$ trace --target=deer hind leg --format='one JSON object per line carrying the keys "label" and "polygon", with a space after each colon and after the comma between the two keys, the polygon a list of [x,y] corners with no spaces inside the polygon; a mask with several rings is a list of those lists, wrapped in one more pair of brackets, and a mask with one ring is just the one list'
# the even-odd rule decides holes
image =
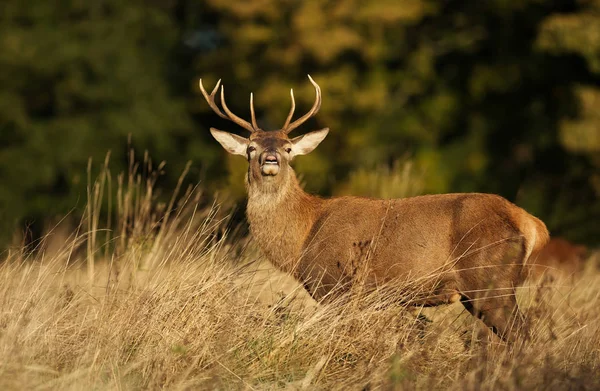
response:
{"label": "deer hind leg", "polygon": [[500,338],[508,342],[514,342],[518,339],[520,331],[526,331],[523,327],[524,319],[518,307],[515,288],[521,284],[524,278],[523,265],[527,252],[526,241],[521,237],[517,237],[511,240],[499,241],[499,245],[489,247],[489,251],[476,252],[461,260],[459,275],[461,283],[461,302],[470,313],[479,319]]}
{"label": "deer hind leg", "polygon": [[524,332],[524,320],[518,306],[514,289],[497,292],[490,291],[485,295],[478,295],[479,297],[470,298],[463,295],[461,301],[465,308],[473,315],[483,321],[484,324],[499,337],[503,340],[512,343],[517,341],[520,332]]}

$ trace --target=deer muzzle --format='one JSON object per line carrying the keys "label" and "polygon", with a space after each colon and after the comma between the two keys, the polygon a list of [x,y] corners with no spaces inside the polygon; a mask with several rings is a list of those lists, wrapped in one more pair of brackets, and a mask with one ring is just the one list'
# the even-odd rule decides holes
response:
{"label": "deer muzzle", "polygon": [[280,169],[279,160],[276,152],[267,151],[263,154],[262,159],[261,166],[261,171],[263,176],[274,176],[278,174]]}

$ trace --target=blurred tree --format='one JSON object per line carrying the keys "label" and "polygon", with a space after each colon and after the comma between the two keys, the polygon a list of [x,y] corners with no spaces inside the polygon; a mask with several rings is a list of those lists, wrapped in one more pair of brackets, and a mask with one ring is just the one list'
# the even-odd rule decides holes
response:
{"label": "blurred tree", "polygon": [[148,2],[109,0],[98,2],[33,0],[28,2],[10,1],[0,3],[0,149],[0,221],[4,232],[14,230],[16,222],[35,222],[34,228],[45,218],[63,214],[78,204],[85,205],[86,165],[91,156],[99,167],[108,150],[113,150],[113,162],[117,172],[124,167],[128,134],[132,134],[134,144],[140,152],[148,148],[154,157],[167,160],[176,167],[170,171],[176,178],[178,168],[185,164],[185,154],[199,143],[184,100],[175,96],[168,82],[168,74],[171,68],[169,53],[178,43],[178,30],[165,10]]}
{"label": "blurred tree", "polygon": [[[565,85],[554,85],[551,93],[567,98],[561,101],[569,110],[557,119],[558,141],[563,157],[558,174],[555,172],[551,180],[537,181],[531,185],[533,191],[551,194],[552,210],[547,212],[551,224],[558,231],[572,236],[579,240],[586,239],[597,243],[600,232],[598,221],[600,221],[600,0],[579,0],[570,12],[550,14],[541,24],[535,46],[536,50],[545,54],[549,62],[562,64],[562,79],[568,81],[569,93],[565,94]],[[578,65],[566,68],[563,63],[569,61]]]}

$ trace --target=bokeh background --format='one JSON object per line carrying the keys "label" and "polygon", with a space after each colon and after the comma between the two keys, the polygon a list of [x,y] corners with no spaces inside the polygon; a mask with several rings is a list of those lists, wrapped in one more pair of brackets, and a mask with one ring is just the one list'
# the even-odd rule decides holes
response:
{"label": "bokeh background", "polygon": [[407,194],[406,181],[412,181],[412,193],[477,191],[499,193],[545,220],[551,232],[581,243],[598,244],[600,236],[600,0],[490,0],[484,1],[382,0],[277,0],[57,0],[0,1],[0,241],[4,246],[26,227],[37,236],[67,212],[76,219],[85,208],[88,158],[92,158],[92,177],[110,150],[112,172],[127,170],[129,145],[141,157],[147,150],[155,162],[167,161],[159,185],[173,189],[188,160],[192,161],[188,182],[199,183],[209,196],[218,192],[243,205],[245,160],[227,155],[208,133],[209,126],[245,134],[211,112],[197,88],[200,76],[209,90],[220,77],[226,87],[228,106],[237,114],[249,119],[249,92],[254,92],[259,124],[265,129],[280,128],[290,107],[289,88],[295,88],[298,114],[309,110],[315,95],[306,75],[310,73],[323,89],[323,104],[319,115],[293,134],[330,126],[330,135],[313,154],[298,159],[295,165],[309,191],[324,195],[357,194],[389,197]]}

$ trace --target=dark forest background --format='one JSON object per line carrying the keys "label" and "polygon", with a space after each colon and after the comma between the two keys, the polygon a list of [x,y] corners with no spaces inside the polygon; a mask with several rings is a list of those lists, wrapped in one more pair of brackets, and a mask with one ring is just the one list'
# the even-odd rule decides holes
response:
{"label": "dark forest background", "polygon": [[315,152],[295,162],[308,190],[324,195],[369,192],[370,176],[393,176],[395,170],[405,170],[407,161],[419,176],[421,193],[476,191],[499,193],[545,220],[552,233],[592,245],[600,241],[600,1],[494,0],[481,1],[383,0],[376,1],[266,0],[57,0],[0,1],[0,243],[8,243],[26,227],[41,234],[48,224],[67,213],[81,214],[86,202],[88,158],[93,158],[93,170],[99,170],[108,150],[112,151],[111,168],[115,173],[127,169],[128,136],[140,157],[147,150],[155,161],[167,161],[160,185],[172,189],[188,160],[193,162],[188,180],[205,188],[208,195],[221,190],[242,204],[244,159],[227,155],[210,136],[208,127],[244,133],[211,112],[197,88],[200,76],[209,90],[220,77],[227,88],[228,107],[248,119],[249,92],[253,91],[260,125],[265,129],[280,128],[290,107],[289,88],[296,92],[298,113],[309,110],[315,95],[306,75],[310,73],[323,89],[323,105],[318,116],[294,134],[320,127],[331,127],[330,135]]}

